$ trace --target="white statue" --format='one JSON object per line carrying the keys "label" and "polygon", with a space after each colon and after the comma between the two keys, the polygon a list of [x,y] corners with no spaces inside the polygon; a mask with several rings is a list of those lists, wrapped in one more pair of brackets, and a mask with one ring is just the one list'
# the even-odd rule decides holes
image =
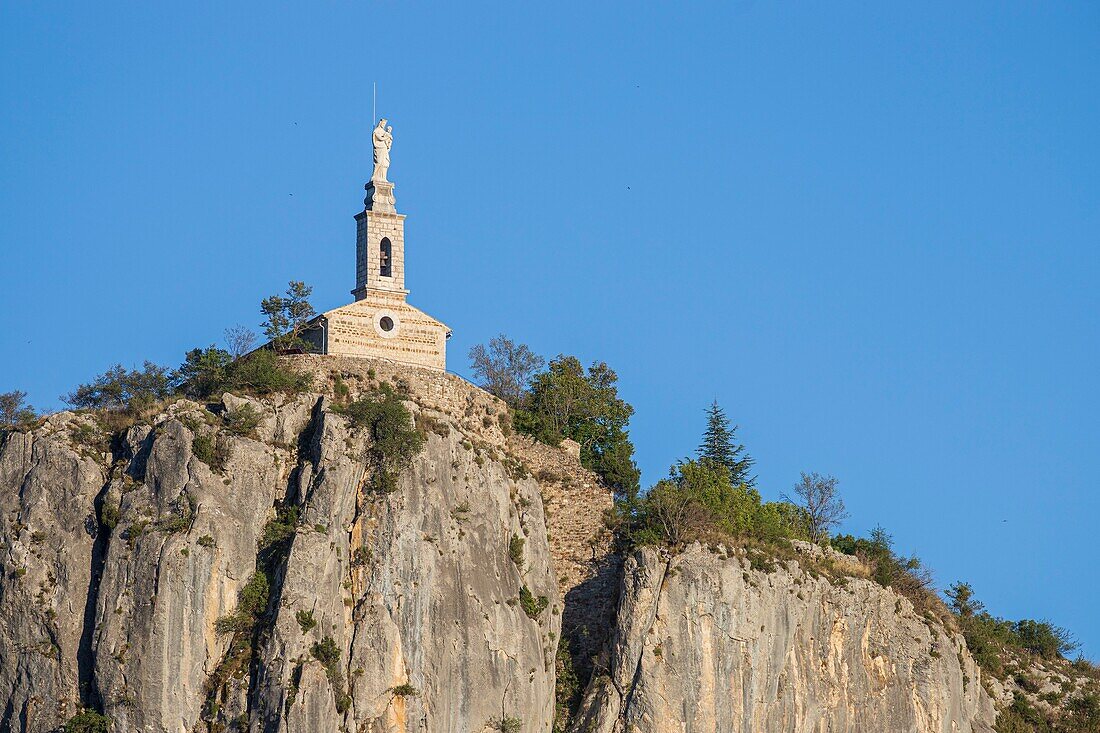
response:
{"label": "white statue", "polygon": [[382,117],[374,129],[372,135],[374,158],[374,168],[371,180],[378,182],[388,182],[387,177],[388,168],[390,164],[390,151],[393,141],[392,126],[386,126],[387,120]]}

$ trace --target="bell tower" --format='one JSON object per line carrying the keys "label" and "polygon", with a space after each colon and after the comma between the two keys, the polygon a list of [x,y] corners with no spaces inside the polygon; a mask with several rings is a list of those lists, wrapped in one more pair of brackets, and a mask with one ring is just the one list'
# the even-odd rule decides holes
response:
{"label": "bell tower", "polygon": [[378,290],[407,295],[404,285],[404,215],[396,212],[393,182],[373,180],[365,186],[367,193],[364,203],[364,210],[355,216],[357,228],[356,253],[356,286],[352,293],[356,300],[363,300],[368,290]]}

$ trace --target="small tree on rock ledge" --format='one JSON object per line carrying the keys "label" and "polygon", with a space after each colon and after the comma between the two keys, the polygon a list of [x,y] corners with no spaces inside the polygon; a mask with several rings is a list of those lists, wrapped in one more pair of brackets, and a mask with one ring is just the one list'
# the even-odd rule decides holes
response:
{"label": "small tree on rock ledge", "polygon": [[300,337],[308,322],[317,314],[308,299],[312,292],[312,287],[300,281],[290,281],[284,295],[272,295],[261,302],[261,313],[267,317],[263,324],[265,334],[271,341],[276,351],[282,351],[303,348],[308,344]]}

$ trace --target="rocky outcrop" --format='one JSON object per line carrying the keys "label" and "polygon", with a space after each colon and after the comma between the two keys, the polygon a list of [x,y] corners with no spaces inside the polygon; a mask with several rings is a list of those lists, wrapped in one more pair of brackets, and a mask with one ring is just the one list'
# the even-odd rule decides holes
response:
{"label": "rocky outcrop", "polygon": [[[62,413],[0,441],[0,733],[55,731],[84,707],[106,713],[115,733],[300,733],[322,731],[365,733],[550,731],[555,724],[555,668],[565,671],[575,689],[593,674],[572,729],[604,733],[756,731],[835,731],[989,732],[994,709],[961,639],[893,593],[864,578],[865,567],[845,567],[831,579],[810,561],[762,562],[739,552],[695,546],[672,558],[647,549],[624,561],[614,554],[601,514],[612,505],[607,489],[579,464],[575,446],[549,447],[511,434],[504,404],[452,375],[351,359],[297,357],[294,364],[313,373],[316,392],[291,399],[224,396],[209,406],[181,400],[125,428],[116,416]],[[385,384],[400,394],[425,442],[388,494],[371,488],[370,431],[355,427],[338,407]],[[557,703],[565,709],[575,699],[563,684]]]}
{"label": "rocky outcrop", "polygon": [[35,433],[9,433],[0,448],[0,730],[48,730],[75,712],[82,693],[92,681],[91,637],[94,626],[94,605],[89,602],[104,545],[98,539],[96,504],[107,479],[98,448],[70,443],[69,435],[96,431],[88,419],[64,415],[53,417]]}
{"label": "rocky outcrop", "polygon": [[672,558],[646,548],[627,560],[624,568],[620,604],[607,655],[606,673],[594,678],[573,729],[593,733],[645,733],[676,730],[691,733],[738,731],[869,731],[959,733],[992,731],[994,709],[962,640],[932,620],[917,616],[909,601],[868,580],[847,577],[842,583],[802,568],[795,560],[755,570],[745,555],[695,546]]}
{"label": "rocky outcrop", "polygon": [[[350,425],[322,393],[260,402],[227,395],[212,407],[182,401],[120,433],[88,416],[61,412],[31,432],[6,434],[0,447],[0,563],[0,731],[53,731],[84,706],[105,712],[118,731],[425,731],[550,730],[554,703],[554,662],[562,615],[538,485],[505,450],[499,402],[452,376],[369,370],[360,362],[342,389],[348,400],[387,381],[402,392],[426,439],[390,494],[370,490],[369,434]],[[233,432],[231,417],[243,408],[259,417],[257,427]]]}

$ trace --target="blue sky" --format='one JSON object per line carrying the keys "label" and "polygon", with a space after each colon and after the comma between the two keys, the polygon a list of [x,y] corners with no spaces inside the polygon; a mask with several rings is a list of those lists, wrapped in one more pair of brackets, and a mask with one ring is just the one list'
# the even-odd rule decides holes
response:
{"label": "blue sky", "polygon": [[187,348],[218,341],[227,325],[259,323],[258,301],[294,278],[313,283],[319,309],[345,304],[354,285],[354,220],[370,170],[371,84],[396,133],[390,177],[406,222],[409,299],[453,328],[449,364],[466,374],[468,347],[504,331],[548,356],[563,352],[611,363],[636,414],[631,429],[646,483],[695,449],[708,403],[716,397],[739,425],[768,499],[791,487],[802,470],[836,474],[852,515],[846,529],[861,533],[880,523],[932,566],[941,585],[964,578],[999,616],[1050,618],[1076,632],[1090,657],[1100,657],[1097,545],[1100,387],[1100,147],[1100,7],[1087,3],[938,3],[446,4],[388,3],[329,4],[119,4],[5,3],[0,9],[0,243],[3,267],[0,391],[23,388],[41,408],[115,362],[177,364]]}

